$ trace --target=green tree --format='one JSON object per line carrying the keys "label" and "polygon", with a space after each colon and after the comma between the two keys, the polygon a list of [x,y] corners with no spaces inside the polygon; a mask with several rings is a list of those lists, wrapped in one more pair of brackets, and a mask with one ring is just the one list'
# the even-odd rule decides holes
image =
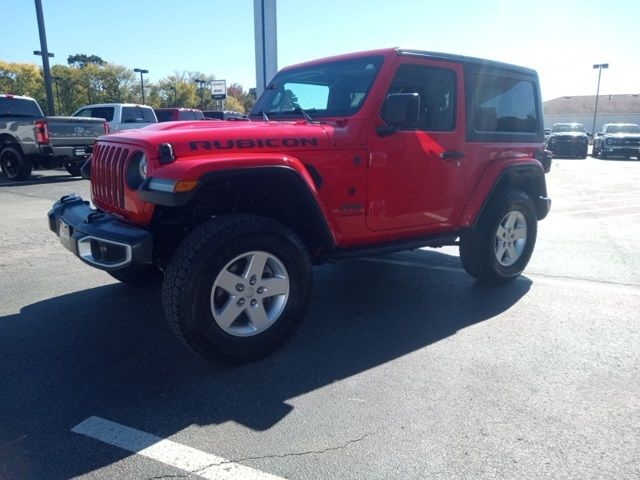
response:
{"label": "green tree", "polygon": [[0,61],[0,91],[3,93],[12,93],[18,95],[23,95],[35,98],[41,106],[46,106],[46,97],[41,69],[36,64],[8,63]]}
{"label": "green tree", "polygon": [[257,95],[256,88],[250,88],[248,92],[245,96],[243,102],[246,114],[247,113],[249,113],[255,104],[257,100]]}
{"label": "green tree", "polygon": [[[77,54],[68,57],[68,65],[53,65],[51,69],[53,85],[54,103],[59,114],[70,114],[86,104],[109,102],[127,102],[136,103],[142,101],[140,81],[132,69],[119,65],[110,63],[95,55]],[[145,99],[147,104],[153,107],[176,107],[199,108],[202,100],[203,109],[217,109],[217,102],[211,98],[210,82],[215,79],[215,75],[186,71],[176,72],[156,82],[145,80]],[[0,92],[34,97],[42,106],[46,105],[46,100],[43,77],[41,68],[34,64],[9,63],[0,61]],[[241,85],[232,83],[228,90],[226,109],[244,112],[249,110],[255,102],[255,88],[245,92]],[[197,79],[206,81],[202,87],[193,81]]]}
{"label": "green tree", "polygon": [[236,97],[227,95],[227,97],[225,101],[225,110],[236,111],[236,112],[245,113],[244,110],[244,106],[242,102],[237,98]]}
{"label": "green tree", "polygon": [[78,54],[68,56],[67,60],[68,66],[74,66],[79,68],[83,68],[89,65],[95,65],[102,66],[106,64],[104,60],[98,56],[94,55]]}

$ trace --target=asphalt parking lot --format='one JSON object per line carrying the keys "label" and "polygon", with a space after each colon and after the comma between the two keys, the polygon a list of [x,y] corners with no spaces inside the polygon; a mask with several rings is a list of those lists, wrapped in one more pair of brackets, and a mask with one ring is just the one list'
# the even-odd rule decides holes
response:
{"label": "asphalt parking lot", "polygon": [[46,213],[55,199],[72,191],[88,198],[88,183],[58,171],[36,171],[33,180],[15,185],[0,177],[0,479],[280,478],[299,479],[638,479],[640,475],[640,160],[556,159],[546,181],[554,204],[549,217],[539,224],[537,248],[523,277],[501,288],[483,288],[463,272],[455,248],[426,249],[317,267],[311,314],[293,339],[279,352],[259,362],[237,368],[209,366],[185,351],[165,326],[158,288],[131,289],[86,266],[65,250],[46,226]]}

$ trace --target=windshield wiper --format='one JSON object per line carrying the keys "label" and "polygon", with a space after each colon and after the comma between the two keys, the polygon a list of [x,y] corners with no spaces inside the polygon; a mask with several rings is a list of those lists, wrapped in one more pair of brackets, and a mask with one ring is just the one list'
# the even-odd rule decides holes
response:
{"label": "windshield wiper", "polygon": [[249,115],[252,119],[253,118],[261,116],[263,120],[264,120],[269,123],[270,119],[265,111],[261,110],[262,111],[253,112]]}
{"label": "windshield wiper", "polygon": [[305,119],[306,120],[310,123],[313,123],[314,121],[308,113],[300,107],[298,107],[294,109],[293,112],[302,114]]}

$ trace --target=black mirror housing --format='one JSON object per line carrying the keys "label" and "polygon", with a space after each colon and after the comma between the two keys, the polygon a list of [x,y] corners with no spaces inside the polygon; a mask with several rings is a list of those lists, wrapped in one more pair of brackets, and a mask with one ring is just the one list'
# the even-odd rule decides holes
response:
{"label": "black mirror housing", "polygon": [[389,94],[386,98],[382,110],[382,117],[389,126],[396,127],[413,127],[418,126],[420,106],[420,96],[416,93],[398,93],[394,94]]}

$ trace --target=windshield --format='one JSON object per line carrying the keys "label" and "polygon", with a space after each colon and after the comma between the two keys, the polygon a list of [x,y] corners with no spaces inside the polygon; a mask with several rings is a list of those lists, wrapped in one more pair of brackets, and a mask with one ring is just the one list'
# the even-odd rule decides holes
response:
{"label": "windshield", "polygon": [[552,132],[580,132],[584,133],[585,129],[583,125],[581,124],[557,124],[552,127]]}
{"label": "windshield", "polygon": [[164,122],[173,121],[174,119],[174,112],[170,110],[154,110],[157,118],[158,122]]}
{"label": "windshield", "polygon": [[366,98],[383,61],[383,56],[374,56],[309,66],[285,71],[278,74],[262,95],[250,113],[251,117],[262,117],[264,112],[268,117],[291,116],[300,116],[303,110],[313,118],[325,116],[349,116],[358,111]]}
{"label": "windshield", "polygon": [[609,125],[606,130],[607,133],[640,133],[640,126],[632,124],[627,124],[625,125]]}

